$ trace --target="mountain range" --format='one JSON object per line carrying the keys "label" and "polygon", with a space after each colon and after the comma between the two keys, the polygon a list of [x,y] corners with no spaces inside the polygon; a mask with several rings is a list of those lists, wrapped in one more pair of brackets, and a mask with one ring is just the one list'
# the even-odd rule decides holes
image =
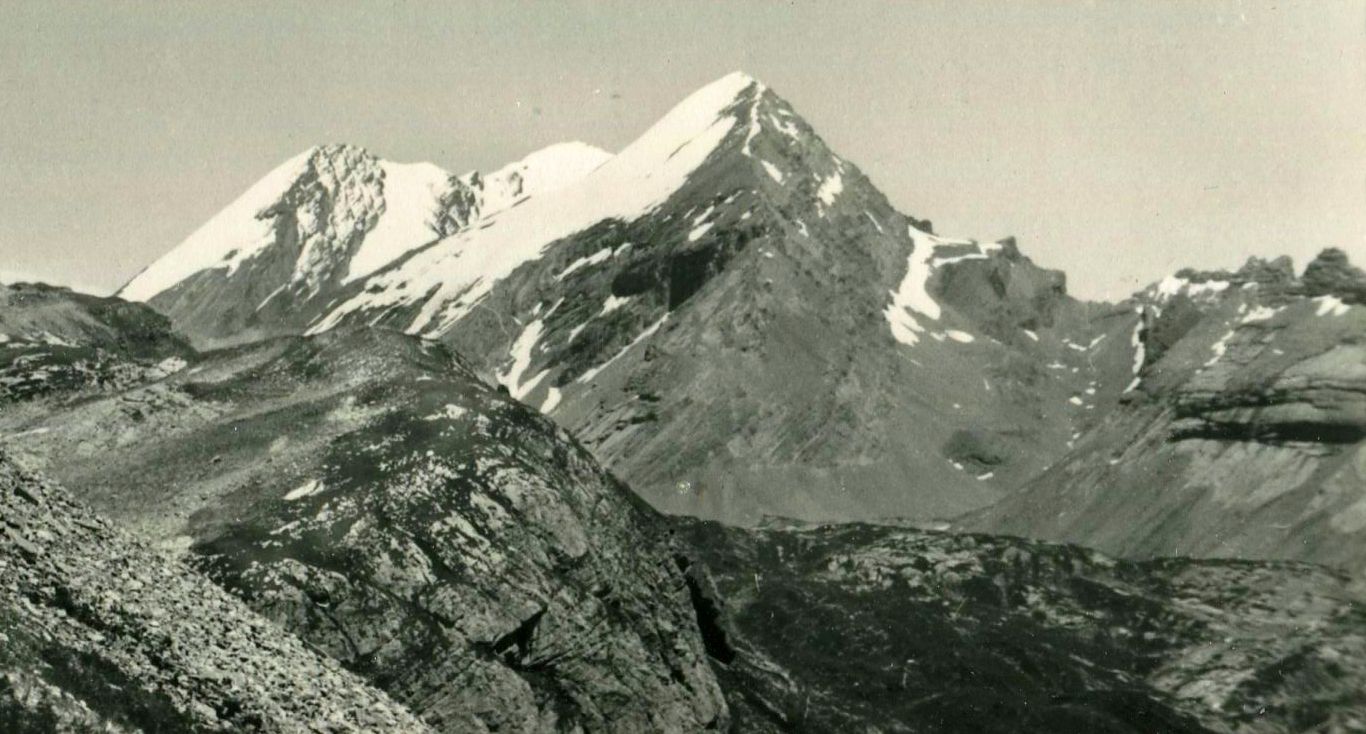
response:
{"label": "mountain range", "polygon": [[[342,728],[459,731],[1366,731],[1360,573],[1366,548],[1366,275],[1330,248],[1298,273],[1288,260],[1251,260],[1238,271],[1181,271],[1115,304],[1072,298],[1063,273],[1035,265],[1013,238],[988,242],[939,234],[929,220],[902,213],[767,85],[739,72],[704,86],[615,155],[580,142],[552,146],[493,172],[455,175],[430,164],[395,164],[352,145],[319,145],[284,163],[108,299],[30,283],[0,287],[0,474],[17,509],[0,549],[27,574],[0,599],[0,661],[15,672],[0,685],[0,719],[23,731],[60,719],[138,730],[163,717],[184,728],[292,730],[324,711]],[[322,690],[306,712],[263,692],[189,685],[209,663],[190,656],[147,667],[163,599],[130,610],[78,600],[129,592],[124,577],[94,586],[74,555],[105,547],[182,583],[223,590],[226,627],[272,630],[255,667],[321,666],[362,692],[378,720]],[[150,698],[111,706],[107,688],[130,680]],[[120,656],[99,653],[87,628],[119,643]],[[36,620],[57,637],[9,634]]]}

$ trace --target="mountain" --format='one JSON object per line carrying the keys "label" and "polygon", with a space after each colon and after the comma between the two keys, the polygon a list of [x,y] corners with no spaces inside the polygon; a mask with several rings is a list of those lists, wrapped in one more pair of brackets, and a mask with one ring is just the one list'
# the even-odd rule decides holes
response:
{"label": "mountain", "polygon": [[[257,307],[283,278],[262,273],[295,269],[297,248],[279,247],[288,262],[224,243],[232,258],[196,275],[176,277],[183,256],[173,254],[155,264],[123,294],[152,304],[201,343],[243,340],[260,333],[323,332],[341,325],[376,324],[440,340],[470,358],[475,369],[574,433],[610,468],[659,509],[747,523],[771,514],[804,518],[947,517],[988,504],[1052,463],[1113,406],[1134,374],[1133,311],[1068,298],[1063,274],[1033,265],[1012,240],[984,242],[938,236],[929,222],[900,214],[853,164],[833,153],[789,104],[760,82],[738,72],[714,82],[684,100],[626,148],[560,188],[501,210],[470,214],[438,241],[409,249],[363,278],[338,278],[303,305]],[[266,218],[280,207],[252,200],[250,208]],[[251,296],[230,301],[223,282]],[[159,294],[139,284],[146,277],[158,282]],[[343,271],[344,256],[322,269]]]}
{"label": "mountain", "polygon": [[11,285],[0,284],[0,406],[37,399],[68,399],[92,390],[114,389],[161,376],[183,368],[194,355],[190,346],[172,330],[168,319],[142,304],[129,303],[120,299],[92,296],[48,285],[23,283]]}
{"label": "mountain", "polygon": [[1116,560],[1090,550],[1006,538],[854,524],[743,529],[692,520],[678,521],[680,545],[696,560],[688,569],[710,604],[710,638],[738,732],[884,731],[889,732],[1346,732],[1366,729],[1366,665],[1362,587],[1340,573],[1307,564],[1171,559],[1138,563]]}
{"label": "mountain", "polygon": [[458,177],[428,163],[400,164],[378,158],[362,148],[343,144],[313,147],[276,168],[167,254],[133,278],[117,294],[126,299],[146,302],[169,317],[201,347],[223,346],[275,335],[296,333],[320,315],[345,288],[387,265],[491,215],[570,184],[603,163],[609,154],[580,142],[552,146],[484,176],[476,171]]}
{"label": "mountain", "polygon": [[960,521],[962,527],[1087,544],[1117,554],[1142,558],[1170,555],[1309,560],[1361,572],[1366,567],[1366,274],[1351,265],[1340,250],[1327,250],[1296,277],[1288,258],[1272,262],[1253,260],[1237,272],[1182,272],[1141,293],[1131,304],[1145,315],[1138,337],[1145,354],[1143,370],[1119,408],[1077,442],[1076,449],[1012,497]]}
{"label": "mountain", "polygon": [[407,710],[297,639],[263,620],[239,601],[183,565],[165,557],[70,499],[62,490],[18,468],[0,452],[0,672],[0,729],[12,733],[170,731],[221,732],[250,731],[429,731]]}
{"label": "mountain", "polygon": [[24,466],[43,469],[119,527],[140,535],[243,599],[256,612],[388,693],[439,731],[695,731],[727,725],[727,706],[707,659],[688,585],[665,545],[660,519],[550,421],[480,382],[469,368],[439,343],[383,330],[342,328],[314,337],[286,337],[201,355],[193,366],[149,384],[36,412],[0,412],[0,440]]}

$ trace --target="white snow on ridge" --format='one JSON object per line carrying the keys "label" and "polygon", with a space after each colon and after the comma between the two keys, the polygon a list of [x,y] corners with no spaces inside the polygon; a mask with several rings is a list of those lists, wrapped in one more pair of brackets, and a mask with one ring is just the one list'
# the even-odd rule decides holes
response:
{"label": "white snow on ridge", "polygon": [[540,196],[557,191],[580,181],[613,157],[609,152],[583,142],[573,141],[547,146],[484,176],[484,189],[480,207],[480,216],[487,216],[508,209],[527,196]]}
{"label": "white snow on ridge", "polygon": [[754,81],[739,73],[727,76],[689,96],[628,147],[576,183],[554,193],[535,197],[501,214],[487,225],[453,235],[410,258],[399,266],[373,276],[365,289],[311,328],[310,334],[329,329],[352,313],[414,304],[425,298],[421,309],[406,330],[411,333],[440,334],[460,319],[502,279],[524,263],[539,258],[549,245],[607,219],[631,220],[648,213],[668,199],[707,158],[734,127],[737,119],[724,112]]}
{"label": "white snow on ridge", "polygon": [[118,296],[130,301],[146,301],[194,274],[207,269],[224,268],[231,274],[241,264],[275,241],[273,220],[258,216],[263,209],[276,203],[307,169],[318,148],[309,149],[278,166],[194,232],[174,249],[151,264],[119,291]]}
{"label": "white snow on ridge", "polygon": [[401,164],[380,160],[379,165],[384,174],[383,191],[385,210],[372,231],[366,234],[350,262],[344,283],[370,274],[411,250],[434,241],[439,236],[433,223],[442,198],[455,184],[450,173],[430,163]]}
{"label": "white snow on ridge", "polygon": [[1194,283],[1186,279],[1173,275],[1168,275],[1156,285],[1155,294],[1160,302],[1165,302],[1175,296],[1183,293],[1192,298],[1217,294],[1226,290],[1230,287],[1230,282],[1221,280],[1212,280],[1199,283]]}
{"label": "white snow on ridge", "polygon": [[[964,259],[986,258],[986,254],[972,253],[968,255],[935,259],[935,254],[937,246],[950,245],[972,245],[971,241],[949,240],[935,236],[908,225],[907,230],[914,246],[907,262],[907,271],[896,291],[891,291],[892,301],[883,311],[895,339],[903,344],[914,345],[918,340],[918,333],[925,331],[912,312],[917,313],[937,322],[942,316],[941,307],[928,292],[927,286],[933,270],[940,265]],[[972,340],[972,336],[963,332],[945,332],[948,336],[958,341]]]}

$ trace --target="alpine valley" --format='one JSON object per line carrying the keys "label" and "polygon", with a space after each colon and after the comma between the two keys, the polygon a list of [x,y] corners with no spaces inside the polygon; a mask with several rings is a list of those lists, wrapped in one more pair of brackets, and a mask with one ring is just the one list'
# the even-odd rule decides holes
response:
{"label": "alpine valley", "polygon": [[455,174],[428,163],[393,163],[354,145],[318,145],[285,162],[109,298],[38,284],[0,285],[0,728],[6,731],[875,732],[1366,732],[1366,360],[1366,275],[1331,247],[1305,266],[1253,258],[1236,271],[1180,271],[1116,304],[1069,297],[1064,274],[1035,265],[1014,239],[983,241],[939,235],[929,220],[901,212],[766,84],[737,72],[696,91],[616,154],[579,142],[554,145],[494,171]]}

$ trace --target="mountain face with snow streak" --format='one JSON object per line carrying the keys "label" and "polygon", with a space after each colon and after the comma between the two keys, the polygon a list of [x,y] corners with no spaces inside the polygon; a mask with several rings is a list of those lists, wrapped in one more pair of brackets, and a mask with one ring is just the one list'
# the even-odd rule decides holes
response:
{"label": "mountain face with snow streak", "polygon": [[[993,244],[939,237],[929,223],[899,213],[853,164],[836,155],[782,97],[747,75],[732,74],[692,94],[626,148],[571,184],[479,218],[371,274],[328,292],[328,308],[280,318],[276,309],[261,308],[257,323],[286,331],[308,317],[310,334],[349,324],[374,324],[443,340],[471,358],[481,373],[571,430],[658,508],[745,522],[769,513],[812,518],[903,516],[944,517],[986,504],[1066,451],[1069,440],[1109,409],[1130,377],[1132,312],[1080,303],[1066,296],[1063,275],[1035,267],[1010,240]],[[175,298],[211,304],[213,295],[188,282]],[[170,297],[159,304],[177,319]]]}
{"label": "mountain face with snow streak", "polygon": [[144,301],[172,318],[177,327],[202,347],[238,343],[275,335],[298,333],[325,311],[344,289],[444,236],[458,232],[492,214],[573,182],[602,163],[608,154],[579,142],[549,147],[485,176],[476,171],[458,177],[429,163],[401,164],[381,159],[356,146],[336,145],[314,147],[276,168],[173,250],[126,284],[117,294],[129,300]]}
{"label": "mountain face with snow streak", "polygon": [[1141,293],[1131,302],[1145,314],[1133,337],[1146,348],[1141,371],[1124,396],[1124,404],[1077,442],[1076,449],[1014,496],[961,522],[963,527],[1081,543],[1135,558],[1173,555],[1307,560],[1359,571],[1366,569],[1366,344],[1366,274],[1350,265],[1341,251],[1328,250],[1296,277],[1287,258],[1272,262],[1254,260],[1237,272],[1179,272]]}

